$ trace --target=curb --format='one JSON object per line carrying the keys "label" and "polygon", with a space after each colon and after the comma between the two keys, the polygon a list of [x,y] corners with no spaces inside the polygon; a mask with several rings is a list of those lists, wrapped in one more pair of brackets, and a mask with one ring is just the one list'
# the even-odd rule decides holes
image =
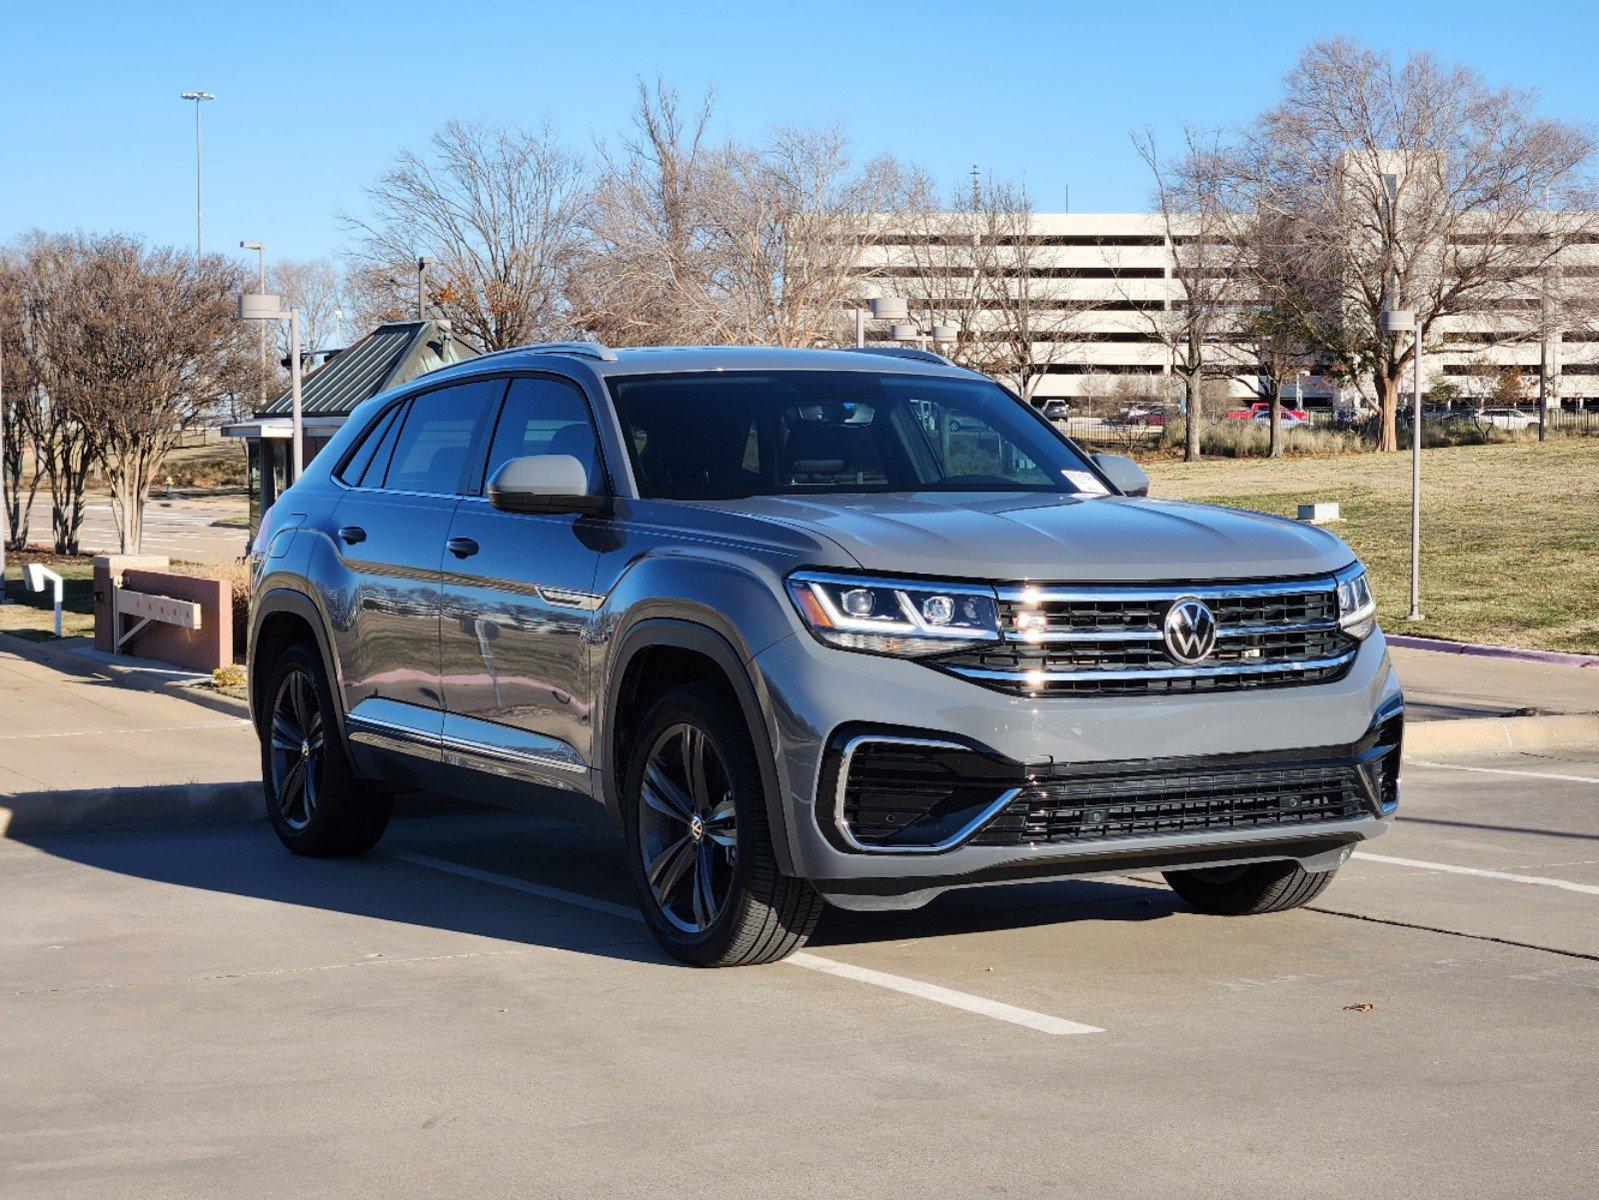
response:
{"label": "curb", "polygon": [[1497,646],[1396,634],[1385,633],[1386,641],[1395,647],[1474,656],[1527,661],[1560,666],[1599,670],[1599,655],[1592,655]]}
{"label": "curb", "polygon": [[1599,714],[1574,714],[1570,715],[1515,716],[1428,721],[1407,723],[1404,733],[1404,757],[1492,753],[1534,753],[1571,750],[1599,751]]}
{"label": "curb", "polygon": [[81,675],[89,671],[110,678],[120,685],[141,691],[163,693],[216,712],[245,719],[249,717],[248,703],[195,685],[208,677],[179,669],[157,661],[129,656],[112,656],[94,649],[88,638],[67,638],[52,642],[37,642],[0,632],[0,649],[18,656],[68,673]]}
{"label": "curb", "polygon": [[266,819],[262,787],[259,780],[210,784],[193,783],[132,788],[101,788],[0,797],[0,839],[25,840],[34,835],[158,826],[237,824]]}
{"label": "curb", "polygon": [[[0,797],[0,839],[27,841],[34,836],[139,829],[266,823],[267,817],[262,786],[258,779],[208,784],[191,783],[129,788],[99,788]],[[500,810],[473,801],[418,792],[401,792],[395,799],[394,815],[411,816]]]}

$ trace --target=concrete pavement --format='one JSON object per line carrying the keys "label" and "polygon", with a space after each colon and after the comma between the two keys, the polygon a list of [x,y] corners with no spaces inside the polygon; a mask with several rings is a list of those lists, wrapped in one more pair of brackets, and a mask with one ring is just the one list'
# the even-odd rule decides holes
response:
{"label": "concrete pavement", "polygon": [[[146,506],[143,552],[198,562],[227,562],[241,557],[247,550],[248,531],[243,528],[218,525],[218,521],[235,520],[248,515],[248,498],[242,495],[167,497],[158,492],[152,496]],[[96,495],[88,500],[79,541],[85,553],[115,553],[119,544],[110,500]]]}
{"label": "concrete pavement", "polygon": [[133,687],[113,669],[73,656],[7,638],[0,647],[0,836],[19,836],[33,829],[196,819],[251,819],[261,815],[259,753],[241,705],[225,705],[222,712],[164,692]]}
{"label": "concrete pavement", "polygon": [[1407,714],[1412,721],[1426,721],[1497,717],[1530,710],[1551,713],[1599,713],[1599,670],[1512,659],[1478,657],[1446,652],[1390,646],[1390,654],[1406,694]]}
{"label": "concrete pavement", "polygon": [[[1356,859],[1312,910],[1236,920],[1193,915],[1163,886],[1130,877],[949,895],[926,912],[897,917],[829,914],[809,952],[860,977],[790,966],[705,973],[669,964],[633,919],[615,842],[602,836],[503,814],[400,818],[376,855],[349,863],[292,859],[261,826],[46,836],[0,844],[0,1045],[9,1084],[0,1094],[0,1190],[9,1196],[727,1196],[1327,1196],[1591,1195],[1595,1169],[1592,1049],[1599,1034],[1598,896],[1500,876],[1598,883],[1599,771],[1591,761],[1519,761],[1517,777],[1413,768],[1400,826],[1370,850],[1431,868]],[[870,982],[883,975],[1102,1029],[1060,1037]]]}
{"label": "concrete pavement", "polygon": [[[402,813],[375,854],[352,862],[292,858],[261,823],[171,825],[196,812],[151,803],[216,788],[241,800],[233,818],[260,815],[254,739],[240,717],[120,683],[107,667],[0,650],[0,792],[13,817],[0,847],[0,1193],[8,1197],[285,1195],[774,1197],[907,1195],[1322,1196],[1590,1195],[1596,1169],[1592,1052],[1599,1026],[1599,745],[1541,755],[1409,757],[1400,820],[1391,834],[1362,848],[1310,910],[1235,921],[1194,915],[1153,875],[953,893],[913,915],[829,914],[801,962],[741,971],[695,972],[665,960],[638,922],[614,838],[495,811]],[[111,806],[87,818],[97,832],[53,831],[49,808],[89,796]],[[1522,699],[1483,688],[1491,712]]]}

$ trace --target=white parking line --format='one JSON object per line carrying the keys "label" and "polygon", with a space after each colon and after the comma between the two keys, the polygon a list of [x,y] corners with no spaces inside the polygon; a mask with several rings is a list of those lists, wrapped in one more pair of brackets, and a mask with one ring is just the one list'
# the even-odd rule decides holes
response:
{"label": "white parking line", "polygon": [[1052,1035],[1068,1035],[1105,1032],[1100,1028],[1059,1018],[924,982],[832,960],[802,952],[790,956],[785,962],[810,970],[898,992],[964,1011],[1032,1029]]}
{"label": "white parking line", "polygon": [[1599,777],[1593,777],[1517,770],[1511,769],[1478,767],[1423,760],[1410,760],[1408,765],[1428,768],[1510,776],[1524,777],[1593,784],[1599,784]]}
{"label": "white parking line", "polygon": [[1532,876],[1418,860],[1380,855],[1357,851],[1351,856],[1357,859],[1444,873],[1468,875],[1524,884],[1550,887],[1584,894],[1599,895],[1599,885],[1590,885],[1538,876]]}
{"label": "white parking line", "polygon": [[[1056,1036],[1105,1032],[1101,1028],[1075,1022],[917,980],[847,964],[809,953],[797,953],[784,960],[786,964],[908,995],[956,1009]],[[394,852],[388,858],[612,915],[641,924],[644,918],[636,908],[429,856]]]}
{"label": "white parking line", "polygon": [[169,726],[58,731],[17,734],[0,734],[0,740],[58,739],[80,737],[107,737],[124,735],[166,733],[212,729],[229,729],[250,725],[248,718],[236,718],[228,721]]}

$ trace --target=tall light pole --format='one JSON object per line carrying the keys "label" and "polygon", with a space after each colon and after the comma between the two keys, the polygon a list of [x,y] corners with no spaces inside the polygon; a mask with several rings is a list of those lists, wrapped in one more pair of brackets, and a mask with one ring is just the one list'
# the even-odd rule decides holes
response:
{"label": "tall light pole", "polygon": [[[261,340],[260,406],[263,411],[267,404],[267,383],[270,372],[269,367],[268,331],[264,323],[260,329]],[[264,244],[257,241],[240,240],[239,246],[243,249],[256,251],[258,255],[258,271],[259,291],[266,294],[266,274],[264,262]]]}
{"label": "tall light pole", "polygon": [[203,254],[203,216],[201,110],[203,102],[214,100],[214,94],[201,90],[192,90],[181,94],[180,99],[194,102],[195,108],[196,186],[196,258],[197,268]]}
{"label": "tall light pole", "polygon": [[417,321],[425,320],[425,298],[424,273],[431,264],[431,260],[426,257],[418,257],[416,262],[417,280]]}
{"label": "tall light pole", "polygon": [[0,605],[6,602],[5,570],[6,560],[6,543],[10,536],[9,509],[5,501],[4,473],[5,467],[4,455],[6,424],[6,410],[4,394],[3,375],[4,348],[3,335],[0,335]]}

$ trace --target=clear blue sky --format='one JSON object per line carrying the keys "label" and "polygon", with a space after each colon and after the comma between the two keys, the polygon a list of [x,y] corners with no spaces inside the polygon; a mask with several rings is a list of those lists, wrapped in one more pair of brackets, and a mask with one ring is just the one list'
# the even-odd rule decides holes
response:
{"label": "clear blue sky", "polygon": [[1421,47],[1477,67],[1492,83],[1539,87],[1547,113],[1586,122],[1599,117],[1599,9],[1585,3],[1230,3],[1041,3],[926,0],[838,3],[563,2],[321,3],[8,2],[4,20],[4,74],[0,89],[0,242],[30,227],[124,231],[179,245],[193,240],[193,110],[177,94],[198,87],[217,94],[205,108],[207,249],[234,251],[240,238],[264,239],[273,255],[331,254],[343,243],[336,212],[361,210],[362,190],[398,148],[416,145],[450,116],[529,121],[548,116],[573,144],[585,147],[625,122],[635,75],[661,72],[690,96],[714,83],[720,131],[753,138],[769,123],[845,120],[861,153],[894,152],[953,182],[975,163],[996,175],[1025,179],[1039,211],[1062,208],[1068,183],[1075,212],[1142,208],[1148,184],[1126,138],[1131,127],[1240,122],[1271,101],[1303,42],[1345,32],[1397,51]]}

